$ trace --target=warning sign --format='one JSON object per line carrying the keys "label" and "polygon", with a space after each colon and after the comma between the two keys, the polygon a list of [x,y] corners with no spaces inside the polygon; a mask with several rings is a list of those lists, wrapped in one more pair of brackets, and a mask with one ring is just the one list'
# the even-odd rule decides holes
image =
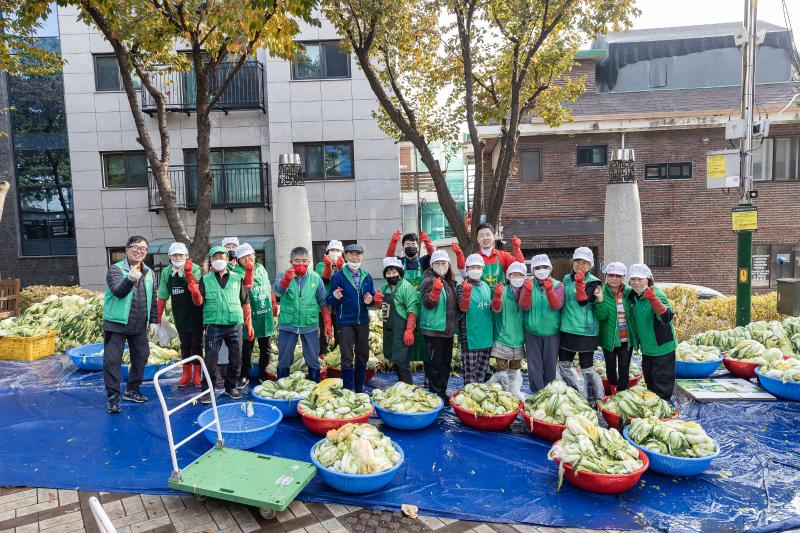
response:
{"label": "warning sign", "polygon": [[734,231],[752,231],[757,230],[757,206],[748,205],[734,207],[732,211],[732,227]]}
{"label": "warning sign", "polygon": [[726,154],[707,155],[707,178],[724,178],[726,175]]}

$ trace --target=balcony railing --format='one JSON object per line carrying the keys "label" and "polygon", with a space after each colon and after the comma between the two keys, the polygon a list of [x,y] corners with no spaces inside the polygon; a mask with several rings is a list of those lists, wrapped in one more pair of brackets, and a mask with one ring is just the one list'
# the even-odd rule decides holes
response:
{"label": "balcony railing", "polygon": [[[230,209],[246,207],[263,207],[271,211],[270,172],[268,164],[253,163],[255,164],[234,164],[212,165],[211,170],[214,175],[212,198],[212,208],[223,208]],[[176,204],[179,209],[196,210],[198,185],[196,165],[171,166],[168,171],[172,189],[176,195]],[[164,208],[163,202],[154,176],[151,171],[148,175],[148,190],[149,210],[157,212]]]}
{"label": "balcony railing", "polygon": [[[226,88],[222,96],[217,102],[214,109],[226,112],[233,110],[259,109],[266,113],[264,93],[264,67],[259,61],[247,61],[242,65]],[[151,73],[152,84],[166,96],[166,110],[189,113],[196,110],[196,84],[194,71],[179,72],[162,69]],[[212,92],[222,85],[228,74],[234,67],[235,63],[220,63],[212,79]],[[142,111],[150,115],[158,110],[156,102],[143,86],[141,90]]]}

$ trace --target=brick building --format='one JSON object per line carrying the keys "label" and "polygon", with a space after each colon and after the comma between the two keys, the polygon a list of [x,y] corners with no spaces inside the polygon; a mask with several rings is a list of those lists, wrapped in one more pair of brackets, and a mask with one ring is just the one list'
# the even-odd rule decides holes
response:
{"label": "brick building", "polygon": [[[736,280],[736,237],[731,227],[731,208],[739,202],[738,190],[706,189],[706,152],[732,148],[725,138],[725,122],[739,115],[741,59],[732,39],[739,24],[717,24],[682,28],[650,29],[611,35],[576,56],[579,65],[571,75],[585,76],[587,90],[571,107],[574,121],[553,130],[536,117],[523,125],[501,216],[505,236],[520,236],[526,256],[548,252],[556,261],[556,273],[565,272],[575,246],[593,247],[598,264],[615,260],[603,255],[604,203],[611,151],[622,146],[634,149],[642,214],[645,261],[652,266],[657,280],[700,284],[732,295]],[[754,188],[758,190],[759,228],[754,235],[754,289],[774,289],[778,278],[800,276],[800,225],[796,222],[800,206],[800,116],[795,105],[779,116],[796,92],[794,53],[789,32],[776,26],[758,23],[767,33],[759,54],[756,94],[756,118],[772,118],[768,137],[756,139],[753,157]],[[497,147],[498,128],[490,125],[479,128],[487,144],[483,164],[490,169]]]}

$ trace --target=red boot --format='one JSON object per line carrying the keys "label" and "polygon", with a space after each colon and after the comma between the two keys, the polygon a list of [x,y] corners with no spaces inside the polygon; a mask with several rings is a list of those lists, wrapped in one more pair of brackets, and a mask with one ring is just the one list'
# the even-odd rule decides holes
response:
{"label": "red boot", "polygon": [[201,385],[203,375],[202,371],[202,367],[199,363],[194,365],[191,365],[193,369],[193,382],[196,387],[200,387]]}
{"label": "red boot", "polygon": [[192,365],[184,364],[182,368],[182,374],[181,378],[177,381],[177,386],[182,387],[187,385],[191,379],[192,375]]}

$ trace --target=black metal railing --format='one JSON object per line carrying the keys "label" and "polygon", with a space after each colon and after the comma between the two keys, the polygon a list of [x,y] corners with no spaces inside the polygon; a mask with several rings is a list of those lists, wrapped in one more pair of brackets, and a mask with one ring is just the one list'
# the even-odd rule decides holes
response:
{"label": "black metal railing", "polygon": [[[259,61],[247,61],[238,70],[213,109],[226,112],[230,110],[259,109],[265,112],[264,81],[264,67]],[[151,73],[152,84],[165,95],[167,111],[190,112],[196,110],[196,84],[194,71],[178,72],[162,68]],[[212,80],[212,95],[222,85],[235,64],[226,62],[219,65]],[[142,86],[141,93],[142,111],[152,115],[157,109],[156,102],[147,90]]]}
{"label": "black metal railing", "polygon": [[[214,176],[212,194],[212,208],[263,207],[271,211],[270,173],[269,164],[254,163],[252,164],[233,164],[211,165],[211,170]],[[181,166],[171,166],[168,171],[169,179],[172,189],[176,196],[176,204],[179,209],[196,210],[198,183],[196,165],[183,165]],[[163,209],[164,205],[154,174],[148,172],[148,193],[149,209],[156,212]]]}

